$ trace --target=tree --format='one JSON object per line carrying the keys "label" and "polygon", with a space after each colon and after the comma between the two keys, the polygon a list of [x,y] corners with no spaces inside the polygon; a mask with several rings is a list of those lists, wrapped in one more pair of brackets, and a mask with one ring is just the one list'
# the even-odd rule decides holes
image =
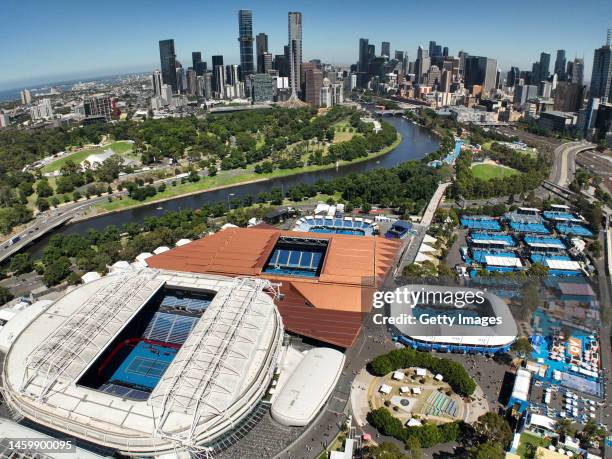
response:
{"label": "tree", "polygon": [[511,349],[518,354],[522,356],[529,356],[533,349],[528,337],[520,337],[512,344]]}
{"label": "tree", "polygon": [[487,441],[489,442],[480,443],[470,448],[468,452],[469,459],[503,459],[505,455],[504,451],[500,442],[494,441]]}
{"label": "tree", "polygon": [[13,256],[10,263],[9,270],[15,275],[26,273],[32,271],[33,267],[33,262],[31,258],[29,253],[21,253]]}
{"label": "tree", "polygon": [[560,419],[556,421],[555,428],[556,433],[563,437],[567,435],[572,435],[574,431],[572,427],[572,423],[569,419],[565,418],[566,419]]}
{"label": "tree", "polygon": [[45,268],[43,276],[43,280],[47,286],[51,286],[59,284],[62,281],[69,275],[70,271],[70,261],[66,256],[62,256],[49,263]]}
{"label": "tree", "polygon": [[14,297],[10,291],[6,288],[2,286],[0,286],[0,304],[4,304],[12,300]]}
{"label": "tree", "polygon": [[39,211],[43,212],[49,209],[50,207],[48,199],[47,199],[43,197],[38,197],[36,203],[36,205],[39,210]]}
{"label": "tree", "polygon": [[409,436],[405,442],[405,448],[408,453],[408,457],[411,459],[421,459],[422,455],[421,449],[421,445],[418,439],[414,436]]}
{"label": "tree", "polygon": [[36,187],[36,191],[39,197],[48,197],[52,195],[53,195],[53,189],[49,184],[47,178],[43,178],[37,183]]}
{"label": "tree", "polygon": [[493,412],[487,412],[479,417],[474,426],[475,431],[481,442],[494,442],[498,443],[504,447],[509,443],[512,437],[512,431],[510,425],[503,416]]}
{"label": "tree", "polygon": [[365,453],[365,457],[369,459],[408,459],[408,457],[402,454],[400,448],[396,445],[392,443],[388,442],[384,442],[381,444],[376,446],[372,446],[368,447]]}

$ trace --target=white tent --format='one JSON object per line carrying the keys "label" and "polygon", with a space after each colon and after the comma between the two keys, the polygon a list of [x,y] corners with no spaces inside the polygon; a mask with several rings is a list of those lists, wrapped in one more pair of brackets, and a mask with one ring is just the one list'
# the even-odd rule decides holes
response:
{"label": "white tent", "polygon": [[419,420],[412,418],[411,419],[407,421],[406,426],[411,427],[421,426],[422,424]]}
{"label": "white tent", "polygon": [[157,255],[168,251],[170,250],[169,247],[165,246],[159,246],[161,247],[157,247],[153,252],[153,254]]}
{"label": "white tent", "polygon": [[81,278],[82,282],[85,284],[89,283],[93,281],[101,278],[101,275],[97,272],[86,272]]}
{"label": "white tent", "polygon": [[109,271],[112,273],[120,271],[126,271],[131,269],[130,265],[127,261],[121,260],[116,262],[111,266]]}
{"label": "white tent", "polygon": [[429,253],[433,252],[437,252],[435,248],[430,246],[423,242],[420,247],[419,250],[419,252],[424,253],[429,252]]}
{"label": "white tent", "polygon": [[188,239],[184,238],[177,241],[175,245],[178,247],[185,245],[193,241],[190,240],[192,239]]}
{"label": "white tent", "polygon": [[419,387],[413,387],[412,390],[413,394],[420,394],[422,393],[422,389]]}
{"label": "white tent", "polygon": [[435,244],[437,241],[437,239],[427,234],[426,233],[423,239],[423,242],[429,244]]}
{"label": "white tent", "polygon": [[419,376],[425,376],[426,374],[426,370],[423,368],[416,368],[416,375]]}
{"label": "white tent", "polygon": [[392,378],[395,380],[403,380],[405,376],[405,375],[403,372],[399,371],[395,371],[393,374]]}
{"label": "white tent", "polygon": [[230,228],[236,228],[239,226],[229,223],[225,223],[227,224],[222,225],[221,230],[224,230]]}
{"label": "white tent", "polygon": [[403,394],[410,391],[410,388],[406,386],[402,386],[400,389],[400,393]]}
{"label": "white tent", "polygon": [[387,395],[391,393],[392,387],[388,385],[384,384],[382,384],[379,389],[379,392]]}
{"label": "white tent", "polygon": [[434,262],[435,259],[432,257],[428,255],[426,255],[422,253],[418,253],[415,259],[415,262],[418,263],[426,261],[429,261]]}
{"label": "white tent", "polygon": [[437,381],[441,381],[443,380],[443,376],[440,374],[436,374],[434,377],[434,379],[439,380]]}

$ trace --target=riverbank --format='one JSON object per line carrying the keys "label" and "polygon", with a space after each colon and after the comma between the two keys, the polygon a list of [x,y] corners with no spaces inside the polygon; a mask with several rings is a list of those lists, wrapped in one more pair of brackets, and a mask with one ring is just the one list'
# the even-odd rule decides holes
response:
{"label": "riverbank", "polygon": [[375,153],[349,161],[341,161],[337,164],[319,165],[313,165],[295,169],[281,169],[265,174],[257,174],[252,171],[237,175],[206,177],[195,183],[179,183],[175,186],[167,186],[166,190],[142,201],[137,201],[130,198],[116,199],[111,202],[103,203],[96,206],[89,212],[75,221],[80,221],[104,215],[123,211],[153,204],[161,203],[170,200],[233,187],[237,185],[243,185],[269,181],[276,178],[287,177],[304,173],[326,170],[367,161],[386,155],[398,147],[402,141],[402,135],[398,132],[395,141],[390,145]]}

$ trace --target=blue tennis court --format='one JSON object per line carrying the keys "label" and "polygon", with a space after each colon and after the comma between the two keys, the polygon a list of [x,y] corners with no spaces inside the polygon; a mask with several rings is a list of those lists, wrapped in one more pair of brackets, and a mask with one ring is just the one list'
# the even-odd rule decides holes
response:
{"label": "blue tennis court", "polygon": [[588,229],[581,225],[561,224],[556,224],[556,228],[559,233],[567,235],[574,235],[592,237],[593,233]]}
{"label": "blue tennis court", "polygon": [[574,215],[568,212],[552,211],[546,211],[542,213],[545,219],[556,221],[563,221],[580,222],[581,220]]}
{"label": "blue tennis court", "polygon": [[287,275],[313,277],[316,276],[322,263],[324,254],[322,251],[310,250],[304,247],[294,248],[296,249],[284,248],[278,248],[274,250],[264,271],[268,273],[272,273],[280,275]]}
{"label": "blue tennis court", "polygon": [[131,387],[150,391],[154,389],[160,379],[176,355],[177,349],[151,344],[142,341],[137,344],[115,372],[110,379],[110,383],[117,383]]}
{"label": "blue tennis court", "polygon": [[461,224],[465,227],[471,229],[479,229],[484,230],[499,231],[501,230],[501,226],[498,220],[494,218],[485,216],[465,216],[461,218]]}
{"label": "blue tennis court", "polygon": [[513,252],[494,251],[484,250],[472,250],[472,255],[475,262],[482,263],[486,263],[486,256],[492,257],[515,258],[517,258]]}
{"label": "blue tennis court", "polygon": [[511,229],[517,232],[527,233],[550,234],[550,231],[546,228],[544,224],[540,223],[528,223],[518,222],[510,222]]}
{"label": "blue tennis court", "polygon": [[531,250],[536,249],[564,249],[566,248],[564,244],[561,240],[554,237],[530,236],[525,236],[524,239],[525,243],[529,246]]}

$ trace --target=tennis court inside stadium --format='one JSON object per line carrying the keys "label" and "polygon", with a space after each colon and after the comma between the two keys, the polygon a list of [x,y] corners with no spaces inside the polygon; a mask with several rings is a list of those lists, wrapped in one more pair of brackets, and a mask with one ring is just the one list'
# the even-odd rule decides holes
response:
{"label": "tennis court inside stadium", "polygon": [[128,356],[114,373],[110,379],[111,383],[124,385],[146,390],[152,390],[156,385],[176,355],[178,349],[156,344],[140,341],[132,350]]}

